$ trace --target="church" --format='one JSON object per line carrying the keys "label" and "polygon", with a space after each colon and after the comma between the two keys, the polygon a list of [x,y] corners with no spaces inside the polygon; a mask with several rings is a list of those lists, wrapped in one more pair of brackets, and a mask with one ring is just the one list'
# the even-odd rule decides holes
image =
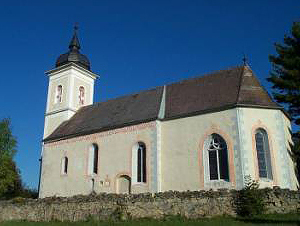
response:
{"label": "church", "polygon": [[278,186],[282,188],[297,189],[298,184],[294,170],[294,164],[289,153],[291,139],[290,132],[291,126],[289,117],[282,107],[273,101],[267,92],[261,85],[251,69],[247,64],[213,72],[206,75],[173,83],[98,103],[93,103],[94,83],[99,77],[91,71],[89,59],[80,52],[80,43],[75,29],[68,52],[59,56],[56,62],[55,68],[46,72],[49,80],[40,173],[39,197],[86,195],[93,193],[128,193],[161,192],[170,190],[183,191],[205,190],[222,188],[235,189],[243,188],[246,176],[259,181],[260,187],[269,187]]}

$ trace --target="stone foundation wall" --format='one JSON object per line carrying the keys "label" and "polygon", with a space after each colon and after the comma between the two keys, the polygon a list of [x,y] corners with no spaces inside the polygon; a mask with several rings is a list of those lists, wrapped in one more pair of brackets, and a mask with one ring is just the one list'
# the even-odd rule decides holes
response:
{"label": "stone foundation wall", "polygon": [[[154,218],[159,219],[168,216],[174,216],[178,215],[189,218],[197,218],[224,215],[236,216],[235,205],[235,200],[238,191],[230,190],[213,191],[177,192],[173,191],[153,194],[149,193],[129,195],[104,194],[85,196],[76,196],[69,198],[56,197],[40,199],[28,199],[16,198],[12,200],[0,202],[0,221],[13,220],[44,221],[58,220],[59,221],[72,221],[85,220],[91,217],[101,220],[120,220],[146,218]],[[264,189],[264,198],[267,208],[267,213],[291,213],[300,212],[300,191],[293,191],[274,188],[276,189]]]}

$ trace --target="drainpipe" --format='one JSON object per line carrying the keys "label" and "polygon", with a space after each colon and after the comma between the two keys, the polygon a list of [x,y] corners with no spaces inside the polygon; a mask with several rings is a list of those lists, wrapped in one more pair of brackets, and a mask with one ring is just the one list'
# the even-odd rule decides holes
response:
{"label": "drainpipe", "polygon": [[38,197],[40,197],[40,188],[41,178],[42,164],[42,157],[40,157],[39,160],[39,174],[38,189]]}
{"label": "drainpipe", "polygon": [[94,189],[95,179],[94,178],[90,179],[92,180],[92,193],[96,192],[95,191]]}

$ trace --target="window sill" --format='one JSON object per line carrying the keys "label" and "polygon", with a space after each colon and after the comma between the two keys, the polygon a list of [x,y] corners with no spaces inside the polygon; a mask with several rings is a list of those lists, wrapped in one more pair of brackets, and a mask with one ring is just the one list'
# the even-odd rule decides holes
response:
{"label": "window sill", "polygon": [[146,186],[147,184],[147,182],[132,182],[132,185],[141,186]]}
{"label": "window sill", "polygon": [[85,175],[89,178],[95,178],[100,176],[97,174],[87,174],[89,175]]}
{"label": "window sill", "polygon": [[263,188],[272,187],[274,186],[274,181],[270,179],[266,178],[259,178],[258,182],[259,184],[259,188]]}
{"label": "window sill", "polygon": [[270,183],[274,182],[273,181],[273,179],[265,178],[259,178],[259,182]]}
{"label": "window sill", "polygon": [[204,187],[210,189],[219,189],[224,188],[231,189],[232,187],[232,185],[230,181],[222,180],[210,180],[206,182]]}
{"label": "window sill", "polygon": [[260,188],[269,187],[270,186],[275,182],[271,179],[265,178],[259,178],[258,182],[260,186]]}

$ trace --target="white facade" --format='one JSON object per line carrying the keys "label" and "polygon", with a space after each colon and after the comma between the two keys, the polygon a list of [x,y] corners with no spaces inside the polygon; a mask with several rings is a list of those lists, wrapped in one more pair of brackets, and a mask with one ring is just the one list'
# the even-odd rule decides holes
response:
{"label": "white facade", "polygon": [[74,63],[69,63],[58,68],[51,70],[45,73],[49,76],[48,96],[47,101],[45,118],[44,135],[44,139],[48,136],[63,122],[67,120],[73,116],[80,107],[88,105],[93,104],[94,81],[98,76],[88,70],[81,67]]}
{"label": "white facade", "polygon": [[[296,189],[297,181],[294,173],[293,164],[288,154],[285,139],[290,139],[288,133],[289,122],[281,110],[245,108],[235,108],[229,110],[213,113],[166,121],[156,121],[73,138],[50,143],[44,145],[42,176],[40,191],[40,197],[57,196],[70,196],[78,194],[88,194],[94,192],[122,193],[127,191],[122,186],[128,186],[127,192],[137,193],[142,192],[156,192],[172,190],[180,191],[225,188],[242,189],[244,182],[244,177],[248,175],[259,181],[262,187],[279,186],[283,188]],[[207,150],[204,143],[211,134],[218,134],[225,139],[228,150],[228,160],[229,180],[210,180]],[[273,179],[260,178],[258,172],[257,152],[255,141],[255,131],[261,127],[268,132]],[[146,147],[146,182],[138,182],[136,178],[137,157],[134,157],[138,142],[143,142]],[[99,149],[98,158],[98,174],[92,174],[90,170],[91,159],[90,148],[92,144],[97,144]],[[68,169],[67,174],[62,173],[62,165],[65,157],[68,157]]]}

